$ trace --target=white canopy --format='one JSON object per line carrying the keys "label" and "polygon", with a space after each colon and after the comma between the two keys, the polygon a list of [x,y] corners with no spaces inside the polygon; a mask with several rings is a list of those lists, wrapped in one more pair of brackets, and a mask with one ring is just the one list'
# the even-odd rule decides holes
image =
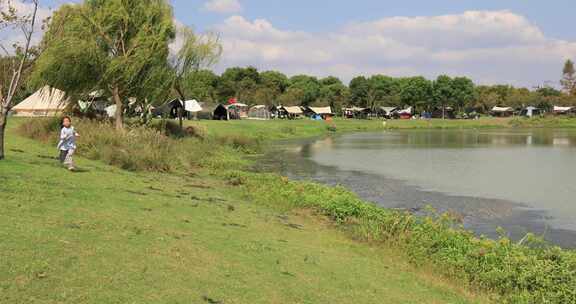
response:
{"label": "white canopy", "polygon": [[398,108],[396,107],[380,107],[380,109],[386,113],[388,115],[389,115],[398,110]]}
{"label": "white canopy", "polygon": [[515,110],[511,107],[500,107],[496,106],[492,108],[492,112],[512,112]]}
{"label": "white canopy", "polygon": [[106,106],[105,110],[109,118],[110,117],[112,118],[115,117],[116,110],[117,106],[116,105],[112,105],[107,107]]}
{"label": "white canopy", "polygon": [[234,103],[227,106],[230,107],[248,107],[248,105],[247,104],[239,103]]}
{"label": "white canopy", "polygon": [[413,111],[413,108],[411,107],[409,107],[403,110],[398,111],[398,114],[409,114],[411,115]]}
{"label": "white canopy", "polygon": [[554,112],[567,112],[571,111],[574,107],[568,107],[554,106]]}
{"label": "white canopy", "polygon": [[193,112],[191,113],[200,112],[203,110],[201,106],[197,100],[189,100],[184,102],[184,107],[187,112]]}
{"label": "white canopy", "polygon": [[289,106],[287,107],[283,107],[289,114],[300,115],[298,114],[303,114],[303,112],[301,108],[297,106]]}
{"label": "white canopy", "polygon": [[69,105],[69,101],[66,97],[66,93],[60,90],[47,86],[45,86],[33,94],[14,107],[12,109],[13,115],[23,117],[37,117],[54,116],[60,113]]}
{"label": "white canopy", "polygon": [[328,114],[329,115],[333,114],[332,111],[330,107],[309,107],[309,110],[315,113],[316,114],[320,115],[324,115]]}

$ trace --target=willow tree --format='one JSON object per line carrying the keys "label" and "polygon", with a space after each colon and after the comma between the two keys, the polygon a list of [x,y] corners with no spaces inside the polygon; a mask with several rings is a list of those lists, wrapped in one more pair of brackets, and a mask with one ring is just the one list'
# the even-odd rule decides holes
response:
{"label": "willow tree", "polygon": [[166,0],[86,0],[79,4],[65,5],[56,12],[49,26],[42,43],[44,51],[38,61],[33,77],[37,80],[66,91],[69,95],[82,94],[95,90],[103,90],[111,96],[116,106],[115,120],[117,129],[123,129],[123,114],[129,99],[146,100],[161,91],[170,89],[171,79],[168,70],[169,45],[175,36],[172,7]]}
{"label": "willow tree", "polygon": [[[170,62],[173,73],[173,81],[172,86],[182,101],[187,100],[187,93],[183,82],[194,78],[194,74],[198,73],[201,69],[207,68],[217,63],[222,53],[222,48],[219,35],[211,32],[199,35],[195,34],[192,29],[183,25],[178,28],[178,38],[176,42],[177,53],[172,56]],[[178,114],[181,129],[182,127],[183,108],[180,108]]]}
{"label": "willow tree", "polygon": [[[14,106],[15,98],[18,94],[21,87],[22,78],[30,58],[33,54],[32,40],[37,20],[37,13],[39,5],[39,0],[30,0],[32,7],[31,13],[25,14],[18,12],[14,5],[8,0],[0,0],[0,29],[3,30],[7,29],[11,31],[17,30],[21,33],[23,38],[19,41],[10,46],[4,45],[0,40],[0,49],[3,53],[0,57],[4,56],[2,65],[9,70],[3,75],[8,75],[0,80],[0,160],[4,159],[5,155],[4,146],[4,142],[5,130],[10,109]],[[14,53],[10,52],[9,47],[15,47]]]}

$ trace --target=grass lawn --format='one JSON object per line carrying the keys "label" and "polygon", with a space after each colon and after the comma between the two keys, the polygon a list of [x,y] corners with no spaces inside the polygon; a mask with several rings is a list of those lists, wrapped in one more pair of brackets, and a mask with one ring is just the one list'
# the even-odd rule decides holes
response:
{"label": "grass lawn", "polygon": [[[353,241],[342,232],[330,226],[329,222],[302,211],[286,214],[247,201],[242,191],[202,172],[195,175],[132,173],[84,159],[77,159],[82,172],[70,173],[59,167],[54,158],[54,148],[17,136],[12,125],[8,132],[8,159],[0,163],[0,303],[438,303],[480,303],[485,301],[469,295],[461,289],[423,270],[416,270],[393,251]],[[294,134],[321,134],[317,129],[302,122],[295,122]],[[239,122],[247,129],[260,133],[263,124]],[[265,126],[280,131],[287,126],[284,122]],[[226,132],[228,126],[220,128],[209,128],[210,132]],[[364,128],[364,123],[358,123],[358,129]],[[209,122],[210,127],[222,122]]]}
{"label": "grass lawn", "polygon": [[424,120],[345,120],[338,118],[331,122],[313,121],[307,119],[297,120],[280,120],[262,121],[248,120],[226,121],[216,121],[204,120],[196,122],[187,121],[186,125],[203,126],[207,131],[208,135],[218,137],[234,135],[245,135],[249,137],[271,140],[324,136],[329,128],[331,132],[341,133],[350,132],[375,131],[389,129],[471,129],[494,128],[576,128],[576,118],[552,118],[554,117],[529,119],[523,118],[497,118],[485,117],[477,120],[444,120],[440,119]]}
{"label": "grass lawn", "polygon": [[271,120],[265,121],[251,120],[218,121],[204,120],[195,122],[189,121],[187,125],[203,126],[207,131],[209,136],[214,136],[218,137],[242,134],[250,137],[259,138],[265,140],[272,140],[314,137],[325,135],[329,129],[329,132],[356,132],[382,130],[384,129],[383,121],[379,120],[348,120],[336,119],[330,122],[322,121],[314,121],[307,119],[301,119],[299,120]]}

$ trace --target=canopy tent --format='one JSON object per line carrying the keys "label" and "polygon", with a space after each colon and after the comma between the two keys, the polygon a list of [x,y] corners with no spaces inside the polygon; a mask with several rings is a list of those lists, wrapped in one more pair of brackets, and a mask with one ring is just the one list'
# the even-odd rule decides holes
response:
{"label": "canopy tent", "polygon": [[307,116],[315,120],[319,120],[323,119],[325,120],[330,118],[334,115],[330,107],[307,107],[305,111]]}
{"label": "canopy tent", "polygon": [[248,112],[248,119],[259,120],[267,120],[271,119],[272,114],[268,107],[264,105],[258,105],[251,107]]}
{"label": "canopy tent", "polygon": [[314,114],[319,115],[334,115],[331,108],[329,107],[308,107],[307,109]]}
{"label": "canopy tent", "polygon": [[278,118],[287,119],[293,119],[301,117],[303,114],[303,112],[301,108],[297,106],[279,106],[277,109],[278,113],[277,111]]}
{"label": "canopy tent", "polygon": [[213,112],[213,116],[212,116],[214,120],[238,120],[244,118],[248,116],[246,109],[247,105],[241,104],[236,103],[234,104],[226,105],[220,104],[215,108]]}
{"label": "canopy tent", "polygon": [[430,118],[443,118],[454,119],[456,116],[455,109],[451,107],[447,106],[443,106],[445,107],[434,107],[431,112],[432,113],[429,113]]}
{"label": "canopy tent", "polygon": [[107,107],[106,106],[105,111],[108,117],[113,118],[115,117],[117,106],[115,105],[111,105]]}
{"label": "canopy tent", "polygon": [[189,100],[184,102],[184,107],[185,111],[193,113],[201,112],[203,109],[199,102],[198,101],[194,99],[195,100]]}
{"label": "canopy tent", "polygon": [[534,117],[540,115],[541,115],[541,110],[537,108],[532,106],[528,106],[521,111],[521,116],[530,117]]}
{"label": "canopy tent", "polygon": [[392,118],[395,113],[400,109],[396,107],[380,107],[378,110],[378,115],[387,118]]}
{"label": "canopy tent", "polygon": [[158,117],[169,118],[174,119],[178,117],[178,114],[179,110],[184,108],[183,102],[179,99],[173,99],[156,108],[152,112],[154,116]]}
{"label": "canopy tent", "polygon": [[48,86],[45,86],[12,108],[12,115],[19,117],[39,117],[56,116],[62,114],[66,108],[71,104],[65,92]]}
{"label": "canopy tent", "polygon": [[494,106],[491,111],[492,115],[497,116],[512,116],[514,113],[514,108],[510,107],[502,107]]}
{"label": "canopy tent", "polygon": [[553,111],[555,114],[560,115],[565,114],[574,113],[575,108],[573,107],[554,106]]}
{"label": "canopy tent", "polygon": [[411,119],[413,115],[413,109],[412,107],[408,107],[408,108],[401,110],[396,111],[393,115],[398,118],[403,119]]}
{"label": "canopy tent", "polygon": [[371,111],[367,108],[355,107],[349,107],[347,108],[343,108],[342,111],[344,117],[347,118],[367,118]]}

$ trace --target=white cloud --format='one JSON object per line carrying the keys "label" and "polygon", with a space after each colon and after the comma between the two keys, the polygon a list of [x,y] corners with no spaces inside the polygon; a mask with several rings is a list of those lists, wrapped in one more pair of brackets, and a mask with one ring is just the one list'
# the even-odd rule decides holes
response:
{"label": "white cloud", "polygon": [[277,29],[271,22],[263,19],[248,20],[240,16],[231,16],[215,28],[222,33],[224,48],[224,57],[218,69],[238,65],[253,65],[261,69],[277,69],[290,74],[309,73],[320,76],[335,75],[347,80],[359,74],[367,75],[381,73],[396,76],[424,75],[428,77],[435,77],[440,74],[463,75],[471,77],[478,82],[499,82],[530,86],[540,84],[545,81],[558,79],[565,58],[576,58],[576,42],[555,39],[548,37],[525,17],[509,11],[468,11],[461,14],[425,17],[392,17],[366,22],[348,24],[331,32],[317,33]]}
{"label": "white cloud", "polygon": [[231,14],[238,13],[242,11],[242,6],[238,0],[210,0],[204,4],[203,8],[208,11],[213,12],[224,14]]}

